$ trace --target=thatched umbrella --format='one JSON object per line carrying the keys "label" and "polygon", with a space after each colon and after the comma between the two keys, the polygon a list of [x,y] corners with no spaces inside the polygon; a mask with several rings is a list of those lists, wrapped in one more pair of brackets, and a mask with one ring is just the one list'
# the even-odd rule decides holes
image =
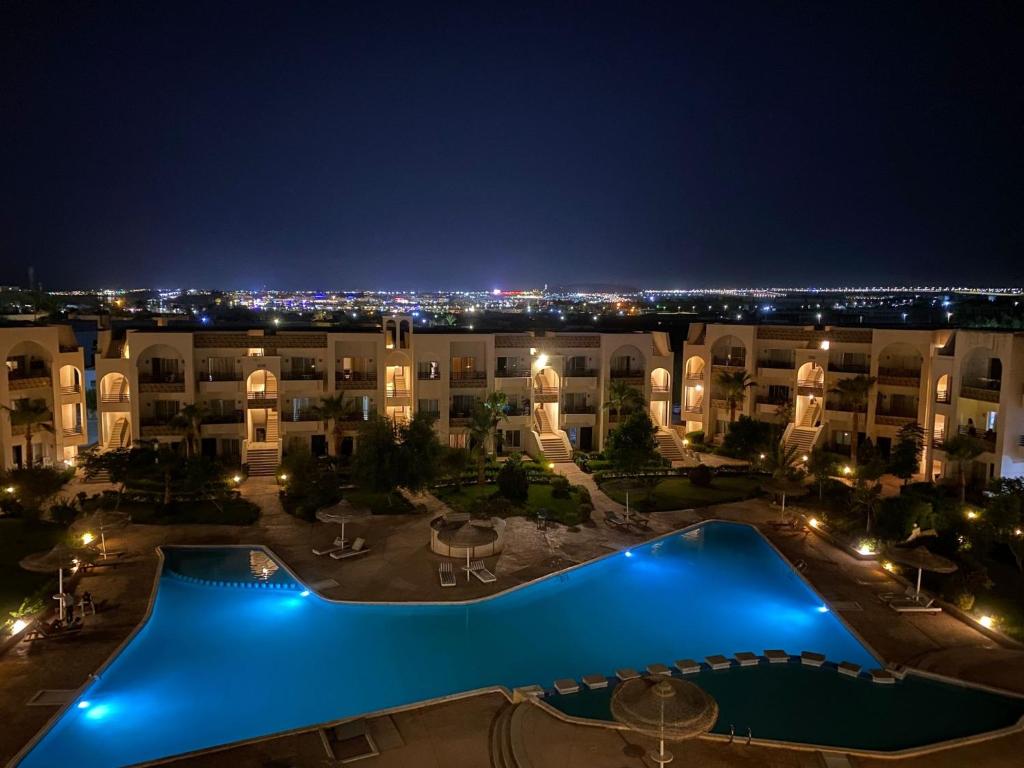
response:
{"label": "thatched umbrella", "polygon": [[613,718],[642,734],[659,739],[659,751],[650,753],[649,758],[660,766],[672,761],[673,755],[665,751],[665,740],[678,741],[695,738],[709,731],[717,721],[719,710],[716,700],[695,684],[680,679],[660,676],[638,678],[624,682],[615,689],[611,701],[611,710]]}
{"label": "thatched umbrella", "polygon": [[65,544],[58,544],[46,552],[32,554],[25,557],[19,563],[22,568],[29,571],[43,573],[51,573],[55,571],[59,573],[59,593],[63,595],[63,570],[68,569],[75,569],[89,560],[88,553],[84,550],[70,547]]}
{"label": "thatched umbrella", "polygon": [[342,528],[340,538],[342,547],[347,543],[345,536],[345,526],[350,518],[346,513],[351,511],[352,508],[349,502],[342,500],[333,506],[328,508],[317,510],[315,514],[316,519],[321,522],[340,524]]}
{"label": "thatched umbrella", "polygon": [[492,543],[495,538],[495,533],[492,527],[487,527],[470,522],[466,522],[457,529],[448,540],[449,547],[464,547],[466,554],[466,564],[465,568],[468,582],[470,579],[470,567],[471,553],[475,547]]}
{"label": "thatched umbrella", "polygon": [[72,533],[77,536],[81,536],[83,543],[87,544],[91,542],[94,530],[99,532],[101,552],[103,558],[107,558],[106,543],[106,533],[116,529],[122,528],[129,523],[130,517],[128,513],[117,510],[99,510],[74,522],[71,528]]}
{"label": "thatched umbrella", "polygon": [[775,495],[781,495],[782,502],[780,515],[784,516],[787,496],[798,497],[804,496],[808,493],[808,489],[799,482],[785,477],[775,478],[773,477],[762,484],[761,489],[765,492]]}
{"label": "thatched umbrella", "polygon": [[926,546],[919,546],[910,548],[895,547],[888,551],[889,558],[903,565],[918,569],[918,575],[916,584],[915,601],[920,597],[922,574],[924,570],[940,573],[953,573],[959,568],[953,561],[931,552]]}

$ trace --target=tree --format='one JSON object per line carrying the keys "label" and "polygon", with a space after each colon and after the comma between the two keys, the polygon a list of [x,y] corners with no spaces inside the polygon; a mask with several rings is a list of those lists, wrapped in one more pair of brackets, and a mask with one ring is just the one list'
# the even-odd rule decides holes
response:
{"label": "tree", "polygon": [[354,477],[361,486],[372,491],[385,494],[390,505],[392,494],[399,484],[401,459],[394,423],[390,419],[375,413],[360,425],[357,438],[358,448],[355,454],[352,467]]}
{"label": "tree", "polygon": [[641,393],[626,381],[621,379],[612,380],[608,393],[608,399],[603,405],[603,409],[616,413],[616,421],[619,422],[623,413],[629,413],[643,407],[645,403]]}
{"label": "tree", "polygon": [[172,423],[178,426],[184,427],[184,434],[185,454],[186,458],[193,458],[199,455],[200,451],[199,447],[201,436],[201,425],[209,413],[209,409],[205,402],[199,401],[183,406],[173,418]]}
{"label": "tree", "polygon": [[745,371],[725,371],[718,374],[716,378],[717,389],[721,392],[729,407],[730,417],[730,423],[735,421],[737,407],[744,401],[748,389],[756,385],[756,381]]}
{"label": "tree", "polygon": [[985,450],[984,444],[979,440],[968,435],[955,435],[944,442],[943,447],[948,460],[954,463],[957,467],[961,504],[965,503],[967,479],[966,470],[967,466]]}
{"label": "tree", "polygon": [[463,474],[466,472],[470,462],[470,453],[464,448],[460,448],[449,447],[443,449],[441,457],[441,471],[443,476],[448,479],[455,485],[457,490],[461,488]]}
{"label": "tree", "polygon": [[767,452],[764,462],[765,469],[776,479],[787,478],[792,479],[799,475],[796,465],[799,449],[796,445],[787,446],[781,440],[773,443]]}
{"label": "tree", "polygon": [[865,530],[867,534],[871,533],[873,519],[881,501],[881,489],[878,483],[869,483],[859,477],[855,484],[851,500],[851,511],[864,515],[865,521]]}
{"label": "tree", "polygon": [[924,441],[924,429],[915,423],[905,425],[901,428],[896,443],[889,460],[889,472],[902,479],[905,486],[919,469]]}
{"label": "tree", "polygon": [[1,408],[9,413],[12,431],[13,432],[20,428],[25,436],[25,467],[32,468],[35,464],[32,443],[34,433],[37,428],[53,433],[53,426],[47,422],[52,422],[52,412],[44,399],[30,399],[21,401],[14,406],[0,405]]}
{"label": "tree", "polygon": [[478,483],[483,484],[486,479],[486,461],[489,451],[489,445],[496,443],[496,433],[498,425],[507,418],[506,411],[508,407],[507,396],[504,392],[491,392],[484,401],[477,402],[471,415],[470,434],[478,464]]}
{"label": "tree", "polygon": [[631,475],[637,474],[645,467],[658,461],[656,434],[656,428],[646,411],[639,410],[629,414],[619,427],[610,434],[605,454],[616,470]]}
{"label": "tree", "polygon": [[127,484],[139,474],[138,449],[122,448],[106,451],[93,448],[80,459],[86,478],[90,477],[106,475],[112,483],[118,485],[118,493],[115,509],[119,507]]}
{"label": "tree", "polygon": [[867,405],[870,393],[876,382],[876,378],[863,375],[859,375],[854,377],[840,380],[830,392],[838,396],[841,403],[850,408],[852,412],[853,426],[851,434],[851,460],[856,464],[858,460],[859,424],[861,411],[866,412]]}
{"label": "tree", "polygon": [[771,443],[773,432],[773,425],[741,414],[738,420],[730,424],[721,447],[722,453],[740,459],[753,459],[758,455],[765,452]]}
{"label": "tree", "polygon": [[335,457],[340,456],[342,443],[344,435],[344,422],[357,412],[357,402],[351,399],[345,399],[343,391],[338,394],[321,398],[320,404],[312,408],[315,417],[323,422],[325,430],[329,429],[332,437],[332,453]]}
{"label": "tree", "polygon": [[521,455],[517,453],[509,457],[502,465],[497,475],[496,481],[499,492],[503,497],[514,502],[524,502],[528,499],[529,487],[529,479],[527,471],[523,464]]}
{"label": "tree", "polygon": [[819,491],[819,501],[823,500],[823,494],[825,481],[835,473],[836,465],[836,461],[834,455],[827,451],[816,448],[811,451],[807,465],[808,472],[813,475]]}
{"label": "tree", "polygon": [[400,448],[399,446],[400,461],[399,484],[413,491],[420,491],[435,481],[439,473],[441,456],[443,449],[433,425],[434,418],[430,413],[418,412],[399,430]]}

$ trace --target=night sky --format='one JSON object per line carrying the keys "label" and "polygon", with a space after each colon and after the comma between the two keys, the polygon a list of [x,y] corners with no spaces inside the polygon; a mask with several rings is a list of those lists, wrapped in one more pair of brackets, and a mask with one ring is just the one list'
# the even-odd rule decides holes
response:
{"label": "night sky", "polygon": [[46,287],[151,286],[444,289],[592,283],[674,288],[710,285],[837,285],[881,281],[986,285],[1024,282],[1021,258],[1024,227],[1024,26],[1019,3],[745,3],[499,4],[236,2],[47,2],[3,0],[0,11],[0,283],[24,283],[30,263]]}

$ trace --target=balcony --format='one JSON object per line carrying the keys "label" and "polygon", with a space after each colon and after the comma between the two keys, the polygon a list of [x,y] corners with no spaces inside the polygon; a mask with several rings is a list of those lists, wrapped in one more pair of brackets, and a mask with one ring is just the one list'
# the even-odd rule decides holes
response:
{"label": "balcony", "polygon": [[875,420],[877,425],[902,426],[916,421],[918,414],[916,408],[903,407],[895,408],[885,408],[877,407],[875,413]]}
{"label": "balcony", "polygon": [[9,391],[21,391],[35,389],[49,389],[51,386],[51,378],[48,370],[38,369],[32,369],[25,372],[8,372]]}
{"label": "balcony", "polygon": [[154,375],[146,373],[139,373],[139,380],[140,383],[139,388],[141,392],[185,392],[185,381],[184,374],[180,373],[170,373]]}
{"label": "balcony", "polygon": [[70,438],[79,437],[83,435],[83,427],[80,425],[69,427],[64,427],[62,430],[62,435],[66,438]]}
{"label": "balcony", "polygon": [[996,447],[997,433],[991,429],[981,433],[974,427],[969,427],[961,424],[958,428],[958,434],[964,436],[969,436],[983,444],[986,450],[990,452],[994,452]]}
{"label": "balcony", "polygon": [[103,404],[126,404],[130,402],[130,397],[129,393],[107,393],[99,395],[99,402]]}
{"label": "balcony", "polygon": [[693,372],[689,371],[685,372],[685,380],[688,382],[694,382],[699,383],[703,381],[704,377],[704,373],[703,368],[702,370]]}
{"label": "balcony", "polygon": [[322,420],[314,410],[301,410],[297,412],[293,411],[286,411],[281,414],[281,420],[288,423],[311,422],[316,422]]}
{"label": "balcony", "polygon": [[335,371],[335,380],[337,388],[346,389],[376,389],[377,377],[376,371]]}
{"label": "balcony", "polygon": [[824,393],[824,382],[820,380],[806,378],[797,380],[797,386],[798,394],[805,395],[809,394],[820,395]]}
{"label": "balcony", "polygon": [[481,371],[474,370],[470,371],[452,371],[450,375],[450,386],[463,388],[468,387],[485,387],[487,379],[486,371]]}
{"label": "balcony", "polygon": [[845,373],[863,375],[869,374],[870,368],[869,364],[862,364],[835,362],[830,361],[828,365],[828,371],[836,373]]}
{"label": "balcony", "polygon": [[249,408],[277,408],[278,393],[275,391],[251,391],[246,393],[247,403]]}
{"label": "balcony", "polygon": [[758,361],[758,368],[792,370],[795,366],[794,360],[762,359]]}
{"label": "balcony", "polygon": [[553,402],[558,399],[559,387],[553,386],[535,385],[533,391],[534,399],[538,402]]}
{"label": "balcony", "polygon": [[920,370],[901,368],[879,367],[877,379],[879,384],[895,386],[902,386],[915,387],[919,386],[920,380]]}
{"label": "balcony", "polygon": [[70,385],[62,385],[60,388],[60,395],[75,395],[81,393],[81,387],[77,384],[72,384]]}
{"label": "balcony", "polygon": [[203,425],[210,424],[224,424],[243,423],[244,419],[244,412],[241,410],[236,410],[231,412],[214,414],[208,414],[203,417]]}
{"label": "balcony", "polygon": [[529,378],[530,374],[529,369],[499,369],[495,371],[495,378],[503,379],[512,378]]}
{"label": "balcony", "polygon": [[932,440],[932,447],[938,449],[942,449],[945,442],[945,429],[938,429],[933,431]]}
{"label": "balcony", "polygon": [[470,412],[462,411],[449,411],[449,425],[455,427],[467,427],[471,425],[472,421],[472,415]]}
{"label": "balcony", "polygon": [[867,414],[867,409],[866,405],[855,407],[849,403],[839,399],[827,399],[825,406],[826,410],[840,412]]}
{"label": "balcony", "polygon": [[198,382],[240,382],[242,379],[241,373],[235,372],[205,372],[200,374]]}
{"label": "balcony", "polygon": [[524,404],[513,403],[506,406],[506,408],[504,412],[507,417],[513,417],[529,415],[529,406]]}
{"label": "balcony", "polygon": [[388,384],[385,393],[387,399],[406,399],[411,397],[411,390],[407,387],[397,387],[393,384]]}
{"label": "balcony", "polygon": [[153,418],[145,418],[141,419],[142,437],[171,436],[183,435],[185,432],[185,426],[174,423],[172,418],[157,417]]}
{"label": "balcony", "polygon": [[755,404],[776,407],[780,407],[788,405],[791,401],[789,398],[772,396],[759,395],[755,399]]}
{"label": "balcony", "polygon": [[703,412],[703,400],[702,399],[683,405],[683,411],[687,413],[695,413],[699,414]]}
{"label": "balcony", "polygon": [[564,414],[583,415],[595,414],[597,408],[592,404],[566,404],[562,406],[562,411]]}
{"label": "balcony", "polygon": [[949,404],[952,402],[951,391],[947,389],[948,390],[942,390],[937,392],[935,398],[935,404]]}
{"label": "balcony", "polygon": [[568,368],[564,370],[563,376],[567,378],[594,378],[598,375],[596,369],[590,368]]}
{"label": "balcony", "polygon": [[417,380],[424,381],[440,381],[442,378],[440,371],[434,370],[436,371],[417,371]]}
{"label": "balcony", "polygon": [[718,367],[739,370],[745,369],[746,365],[745,357],[713,357],[711,362],[713,367]]}
{"label": "balcony", "polygon": [[964,378],[961,385],[960,396],[965,398],[978,400],[995,403],[999,403],[999,398],[1001,386],[1001,380],[981,377]]}
{"label": "balcony", "polygon": [[286,381],[323,381],[325,377],[324,372],[320,371],[306,371],[287,370],[282,371],[281,378]]}

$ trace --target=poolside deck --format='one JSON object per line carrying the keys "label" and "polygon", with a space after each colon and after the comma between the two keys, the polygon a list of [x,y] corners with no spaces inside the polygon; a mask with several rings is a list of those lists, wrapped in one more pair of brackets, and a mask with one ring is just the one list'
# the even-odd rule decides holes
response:
{"label": "poolside deck", "polygon": [[[458,588],[441,590],[437,576],[438,557],[428,551],[428,516],[410,515],[387,517],[355,516],[347,535],[364,536],[375,551],[363,559],[344,563],[312,556],[311,546],[336,536],[336,526],[301,523],[280,510],[274,483],[248,481],[244,493],[263,508],[264,515],[256,526],[132,526],[126,531],[128,547],[139,557],[111,571],[85,575],[77,589],[90,591],[98,602],[107,601],[113,609],[91,618],[79,637],[30,647],[23,645],[0,658],[0,764],[6,762],[43,726],[55,710],[24,705],[40,688],[75,689],[108,658],[145,615],[157,561],[154,550],[159,544],[268,544],[305,580],[333,579],[339,585],[322,592],[329,598],[361,600],[463,600],[484,596],[699,520],[696,513],[671,512],[654,515],[650,533],[625,533],[603,525],[603,511],[619,505],[595,494],[595,523],[574,531],[554,526],[542,532],[530,521],[510,520],[507,551],[487,564],[499,577],[495,585],[460,581]],[[855,560],[813,536],[778,532],[765,525],[761,528],[788,558],[807,562],[806,576],[826,598],[861,608],[838,613],[876,650],[891,661],[1024,693],[1024,652],[998,647],[990,638],[947,615],[893,615],[873,595],[896,586],[878,567]],[[386,751],[364,765],[489,766],[489,758],[475,761],[487,743],[494,702],[478,697],[394,715],[406,751]],[[641,766],[637,744],[609,731],[540,720],[535,723],[536,754],[529,752],[536,766]],[[820,766],[817,753],[705,742],[678,748],[678,754],[706,766]],[[912,766],[1017,765],[1024,746],[1024,736],[1017,735],[895,764]],[[222,765],[229,759],[241,766],[264,766],[287,755],[291,764],[320,765],[324,761],[294,763],[307,747],[289,736],[208,756],[176,761],[181,765]],[[754,500],[699,510],[701,516],[764,524],[778,514],[766,502]],[[854,766],[891,765],[895,762],[853,758]],[[450,753],[438,745],[441,739],[463,747]]]}

